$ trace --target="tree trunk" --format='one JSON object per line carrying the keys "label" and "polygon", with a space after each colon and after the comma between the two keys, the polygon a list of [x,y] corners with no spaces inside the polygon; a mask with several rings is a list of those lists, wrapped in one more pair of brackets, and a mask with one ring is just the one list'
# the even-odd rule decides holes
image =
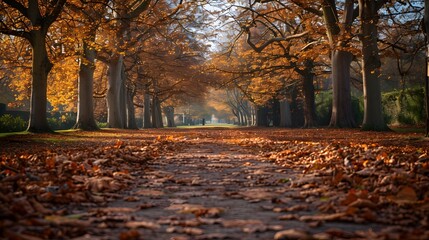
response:
{"label": "tree trunk", "polygon": [[302,75],[303,83],[302,81],[303,86],[304,104],[304,128],[311,128],[316,126],[317,124],[315,106],[315,93],[313,81],[314,80],[313,65],[313,61],[307,59],[304,63],[305,68]]}
{"label": "tree trunk", "polygon": [[52,132],[48,124],[47,117],[47,78],[49,73],[53,66],[48,57],[46,46],[46,35],[43,29],[35,30],[31,32],[32,58],[32,85],[31,92],[30,115],[29,123],[27,131],[40,133],[43,132]]}
{"label": "tree trunk", "polygon": [[351,108],[350,81],[350,64],[352,60],[352,54],[348,52],[339,50],[334,50],[332,58],[332,68],[333,94],[332,111],[331,118],[329,126],[331,127],[348,128],[352,128],[356,126]]}
{"label": "tree trunk", "polygon": [[174,107],[172,106],[166,106],[168,107],[164,107],[164,113],[167,119],[167,127],[176,127],[174,119]]}
{"label": "tree trunk", "polygon": [[282,99],[284,100],[280,100],[280,122],[279,127],[292,127],[292,123],[290,106],[289,101],[288,103],[287,99]]}
{"label": "tree trunk", "polygon": [[158,98],[158,96],[154,95],[152,99],[152,120],[152,127],[157,128],[163,128],[162,114],[161,111],[160,102]]}
{"label": "tree trunk", "polygon": [[268,109],[265,107],[258,106],[256,110],[256,126],[261,127],[267,127],[269,125],[268,118]]}
{"label": "tree trunk", "polygon": [[108,65],[109,65],[108,87],[107,94],[108,122],[108,127],[113,128],[125,128],[124,109],[122,109],[124,101],[124,89],[125,91],[124,83],[124,79],[122,78],[123,58],[121,55],[113,56]]}
{"label": "tree trunk", "polygon": [[376,7],[376,2],[373,0],[359,0],[359,4],[361,24],[360,40],[362,44],[362,66],[363,82],[364,104],[364,117],[362,127],[363,130],[369,130],[382,131],[389,130],[384,120],[383,115],[381,99],[381,91],[379,75],[379,68],[381,64],[379,56],[379,51],[377,43],[377,27],[378,17]]}
{"label": "tree trunk", "polygon": [[89,130],[87,131],[95,130],[99,129],[97,125],[94,117],[93,94],[93,85],[95,65],[94,62],[96,54],[95,50],[89,46],[88,41],[92,43],[95,39],[95,31],[88,39],[84,39],[83,46],[83,56],[81,56],[79,75],[78,84],[78,104],[77,121],[74,127],[76,129]]}
{"label": "tree trunk", "polygon": [[150,98],[151,98],[149,93],[149,89],[147,87],[144,94],[144,118],[143,116],[144,121],[143,128],[150,128],[152,127],[151,120],[151,102]]}
{"label": "tree trunk", "polygon": [[127,100],[126,104],[127,114],[127,128],[130,129],[138,129],[137,123],[136,122],[135,113],[134,100],[135,92],[133,89],[129,88],[127,88]]}
{"label": "tree trunk", "polygon": [[425,92],[426,112],[426,137],[429,137],[429,40],[428,36],[429,32],[429,0],[425,0],[424,3],[425,3],[424,12],[424,28],[425,32],[426,48],[426,69],[425,88]]}
{"label": "tree trunk", "polygon": [[353,57],[351,53],[342,50],[348,46],[347,40],[342,40],[340,36],[350,34],[351,28],[354,19],[353,10],[354,12],[353,0],[346,0],[344,6],[343,21],[341,24],[341,28],[338,20],[338,16],[336,8],[336,0],[326,0],[327,5],[324,5],[322,9],[328,37],[332,51],[332,67],[333,103],[330,123],[330,127],[352,128],[356,126],[351,109],[350,77],[350,65]]}

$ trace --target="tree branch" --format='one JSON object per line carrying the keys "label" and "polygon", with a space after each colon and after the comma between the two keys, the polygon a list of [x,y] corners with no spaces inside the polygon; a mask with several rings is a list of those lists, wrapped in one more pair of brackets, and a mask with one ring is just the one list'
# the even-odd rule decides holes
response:
{"label": "tree branch", "polygon": [[57,0],[54,7],[50,13],[45,17],[44,26],[47,30],[53,22],[57,19],[59,15],[62,11],[65,4],[67,0]]}
{"label": "tree branch", "polygon": [[10,6],[11,7],[17,10],[23,15],[28,18],[28,15],[27,8],[25,8],[25,6],[15,0],[3,0],[3,2],[4,2]]}
{"label": "tree branch", "polygon": [[278,37],[272,38],[265,42],[265,43],[258,47],[253,43],[251,41],[251,36],[250,29],[247,27],[246,26],[244,30],[245,30],[247,34],[247,39],[246,41],[252,49],[259,53],[261,52],[267,47],[271,44],[277,42],[287,41],[307,35],[310,32],[306,31],[305,31],[301,33],[292,35],[285,37]]}

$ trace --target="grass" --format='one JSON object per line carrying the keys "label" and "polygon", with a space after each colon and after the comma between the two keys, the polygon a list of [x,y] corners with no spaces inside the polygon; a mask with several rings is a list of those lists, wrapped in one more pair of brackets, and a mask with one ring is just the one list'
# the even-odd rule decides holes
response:
{"label": "grass", "polygon": [[191,129],[196,128],[236,128],[241,127],[236,125],[230,124],[207,124],[203,126],[201,125],[181,126],[177,126],[177,128]]}
{"label": "grass", "polygon": [[3,137],[5,137],[15,135],[23,135],[30,134],[30,133],[26,131],[22,131],[20,132],[12,132],[0,133],[0,138]]}

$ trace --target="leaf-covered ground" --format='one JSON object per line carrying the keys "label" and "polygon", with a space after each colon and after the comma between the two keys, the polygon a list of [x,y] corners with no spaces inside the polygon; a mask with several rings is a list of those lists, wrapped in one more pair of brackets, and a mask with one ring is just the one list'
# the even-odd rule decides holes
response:
{"label": "leaf-covered ground", "polygon": [[429,141],[416,134],[380,133],[330,129],[219,129],[171,129],[131,131],[105,130],[97,132],[72,132],[50,135],[18,135],[0,138],[0,239],[221,239],[429,239]]}

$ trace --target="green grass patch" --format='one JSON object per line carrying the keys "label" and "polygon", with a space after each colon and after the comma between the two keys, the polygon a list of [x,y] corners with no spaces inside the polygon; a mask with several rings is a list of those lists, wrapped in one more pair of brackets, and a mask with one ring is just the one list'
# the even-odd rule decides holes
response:
{"label": "green grass patch", "polygon": [[21,131],[19,132],[12,132],[0,133],[0,138],[2,137],[6,137],[16,135],[23,135],[30,134],[29,132],[25,131]]}
{"label": "green grass patch", "polygon": [[191,129],[196,128],[238,128],[242,126],[239,126],[231,124],[207,124],[205,125],[197,125],[185,126],[187,125],[181,126],[177,126],[177,128]]}

